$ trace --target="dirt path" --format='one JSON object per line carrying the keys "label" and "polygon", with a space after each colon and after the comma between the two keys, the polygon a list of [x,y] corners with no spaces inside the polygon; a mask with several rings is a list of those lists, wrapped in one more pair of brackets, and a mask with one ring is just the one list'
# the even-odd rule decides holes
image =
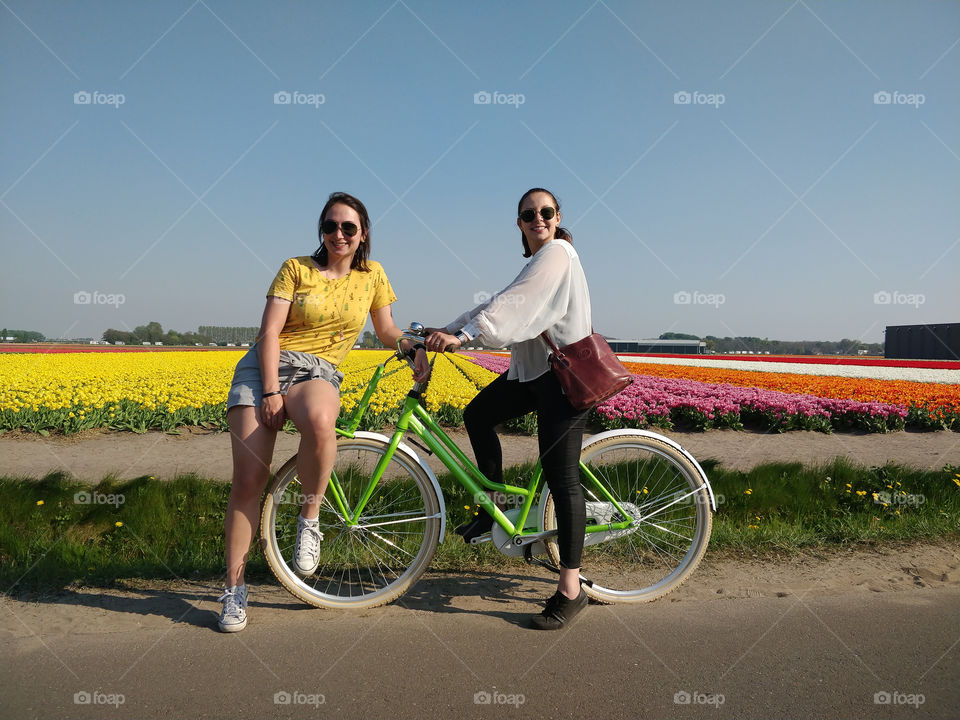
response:
{"label": "dirt path", "polygon": [[708,557],[690,580],[667,598],[645,605],[589,606],[569,630],[543,634],[523,628],[527,618],[554,586],[554,580],[535,569],[510,563],[497,572],[429,574],[395,604],[361,612],[322,610],[304,606],[271,582],[251,587],[250,625],[243,633],[228,636],[215,631],[218,584],[197,582],[141,583],[111,590],[82,589],[29,600],[0,597],[0,634],[5,660],[0,666],[0,700],[8,717],[153,718],[337,717],[342,718],[639,717],[835,718],[955,718],[960,704],[960,551],[953,545],[938,544],[800,556],[778,562]]}
{"label": "dirt path", "polygon": [[[231,474],[230,437],[225,433],[213,433],[197,429],[184,429],[182,436],[153,432],[141,435],[106,431],[91,431],[72,436],[41,436],[11,433],[0,436],[0,453],[3,475],[39,477],[53,470],[62,469],[85,481],[98,481],[111,472],[121,479],[150,475],[168,478],[180,473],[195,472],[204,477],[229,481]],[[714,430],[700,433],[667,432],[663,434],[676,440],[699,460],[714,458],[731,468],[748,469],[762,462],[784,461],[821,462],[839,456],[870,466],[891,461],[924,468],[938,469],[947,464],[960,465],[960,434],[952,432],[870,434],[797,432],[774,434],[725,430]],[[537,439],[530,436],[509,435],[502,438],[505,465],[536,459]],[[280,433],[277,441],[274,469],[297,450],[299,436]],[[465,431],[450,431],[451,437],[472,456]],[[442,466],[431,456],[427,459],[437,472]]]}

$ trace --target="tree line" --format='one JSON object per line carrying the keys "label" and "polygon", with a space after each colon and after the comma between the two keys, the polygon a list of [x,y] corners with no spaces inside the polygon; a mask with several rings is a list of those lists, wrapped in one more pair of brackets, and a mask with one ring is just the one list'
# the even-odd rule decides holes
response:
{"label": "tree line", "polygon": [[708,352],[724,353],[747,352],[783,355],[856,355],[861,351],[871,355],[884,355],[884,343],[865,343],[858,340],[844,339],[837,341],[783,341],[749,336],[727,337],[720,337],[709,335],[702,337],[690,334],[666,332],[659,336],[659,339],[684,339],[704,341]]}

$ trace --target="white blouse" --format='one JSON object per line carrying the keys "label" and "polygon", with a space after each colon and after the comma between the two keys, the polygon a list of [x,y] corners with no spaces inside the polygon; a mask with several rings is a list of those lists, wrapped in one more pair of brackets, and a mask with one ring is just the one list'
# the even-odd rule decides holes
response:
{"label": "white blouse", "polygon": [[446,332],[452,334],[459,331],[489,347],[511,346],[511,361],[507,377],[525,382],[535,379],[549,370],[548,357],[550,350],[539,336],[544,330],[559,348],[588,336],[592,331],[591,308],[587,282],[577,254],[572,245],[564,239],[554,239],[542,247],[527,263],[513,282],[486,302],[465,313],[446,326]]}

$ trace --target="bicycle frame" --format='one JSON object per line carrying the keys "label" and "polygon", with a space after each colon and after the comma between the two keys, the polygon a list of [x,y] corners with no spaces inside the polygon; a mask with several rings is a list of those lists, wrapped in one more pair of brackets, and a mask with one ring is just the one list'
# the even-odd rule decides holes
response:
{"label": "bicycle frame", "polygon": [[[526,530],[526,522],[540,489],[542,476],[539,459],[534,469],[533,477],[526,488],[489,480],[442,429],[420,403],[420,399],[426,388],[426,384],[416,383],[405,398],[402,411],[388,448],[379,461],[364,492],[354,508],[349,508],[343,491],[335,474],[331,476],[328,491],[347,525],[356,525],[367,503],[373,495],[377,485],[406,433],[412,431],[447,468],[461,485],[471,492],[477,505],[493,517],[494,521],[518,544],[525,544],[523,538],[538,539],[545,535],[541,528]],[[587,525],[586,534],[630,528],[638,519],[629,514],[585,465],[580,463],[581,473],[600,496],[612,503],[627,520],[599,525]],[[360,402],[349,419],[346,428],[336,428],[337,433],[346,437],[353,437],[380,380],[398,370],[385,374],[385,365],[392,357],[377,367]],[[484,489],[523,497],[523,503],[514,522],[486,495]]]}

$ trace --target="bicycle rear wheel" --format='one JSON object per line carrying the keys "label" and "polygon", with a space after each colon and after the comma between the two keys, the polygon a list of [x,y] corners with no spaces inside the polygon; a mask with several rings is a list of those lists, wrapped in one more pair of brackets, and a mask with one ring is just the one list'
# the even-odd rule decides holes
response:
{"label": "bicycle rear wheel", "polygon": [[[588,524],[618,523],[633,518],[634,524],[626,529],[587,534],[582,560],[583,572],[593,583],[593,587],[584,586],[585,593],[598,601],[639,603],[655,600],[673,591],[695,570],[707,548],[712,524],[711,504],[706,478],[699,469],[674,447],[661,440],[644,436],[624,434],[605,438],[586,445],[581,452],[581,462],[619,505],[619,510],[581,470],[581,481],[584,487]],[[553,497],[549,496],[544,504],[543,527],[547,531],[557,528]],[[559,565],[559,551],[555,537],[547,541],[547,552],[554,564]]]}
{"label": "bicycle rear wheel", "polygon": [[[320,563],[315,573],[307,578],[297,576],[290,565],[295,543],[302,496],[294,456],[278,471],[265,499],[261,517],[261,540],[268,565],[281,584],[295,596],[314,606],[333,608],[368,608],[384,604],[403,594],[428,567],[438,544],[441,525],[441,503],[428,476],[413,459],[398,450],[392,458],[356,524],[349,524],[334,500],[329,487],[321,504],[319,522],[324,538],[320,545]],[[343,492],[348,514],[357,506],[388,446],[386,442],[366,438],[340,439],[333,474]]]}

